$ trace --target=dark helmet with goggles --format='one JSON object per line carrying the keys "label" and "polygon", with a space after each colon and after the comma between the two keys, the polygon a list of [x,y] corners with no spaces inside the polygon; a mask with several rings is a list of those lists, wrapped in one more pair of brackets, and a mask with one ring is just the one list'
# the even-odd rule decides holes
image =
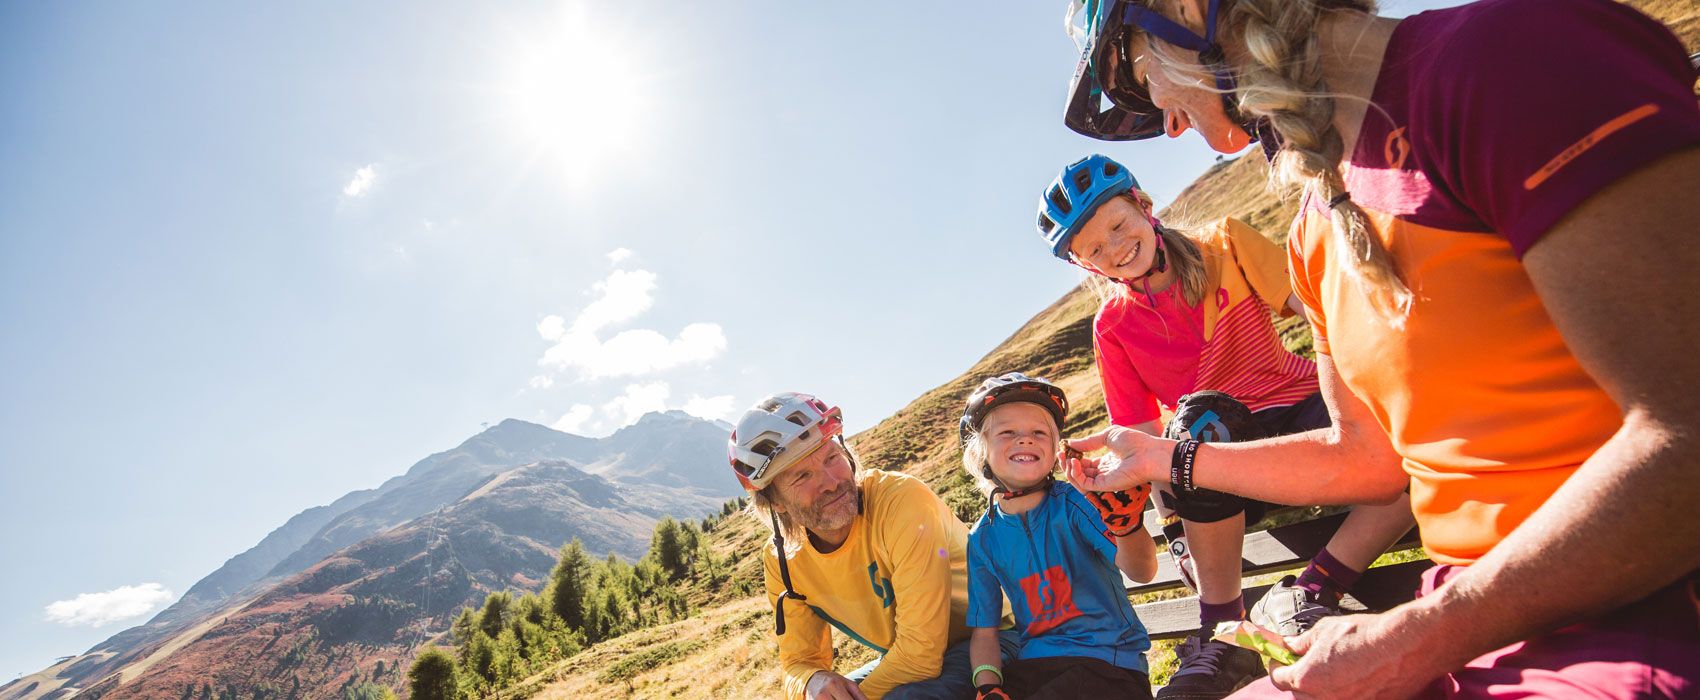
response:
{"label": "dark helmet with goggles", "polygon": [[1202,66],[1213,74],[1217,89],[1221,91],[1225,112],[1256,141],[1262,141],[1266,156],[1273,156],[1279,141],[1265,120],[1242,117],[1233,98],[1236,83],[1222,47],[1216,41],[1219,10],[1232,0],[1209,0],[1203,37],[1146,6],[1149,0],[1084,0],[1085,23],[1080,60],[1074,73],[1065,110],[1065,125],[1078,133],[1101,140],[1119,141],[1148,139],[1165,133],[1164,112],[1153,103],[1147,86],[1136,78],[1128,45],[1136,29],[1166,43],[1198,53]]}

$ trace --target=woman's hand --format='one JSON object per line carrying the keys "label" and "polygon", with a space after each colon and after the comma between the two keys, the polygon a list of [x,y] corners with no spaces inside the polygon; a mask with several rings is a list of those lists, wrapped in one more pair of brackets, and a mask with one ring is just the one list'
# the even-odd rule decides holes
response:
{"label": "woman's hand", "polygon": [[1305,634],[1284,640],[1293,651],[1301,655],[1299,663],[1271,670],[1270,679],[1276,688],[1292,692],[1296,698],[1350,698],[1354,700],[1394,700],[1414,696],[1447,671],[1441,667],[1430,668],[1434,656],[1424,652],[1415,629],[1402,629],[1394,613],[1325,617]]}
{"label": "woman's hand", "polygon": [[1067,448],[1080,452],[1090,452],[1108,448],[1111,454],[1095,457],[1065,456],[1063,463],[1065,475],[1076,488],[1085,491],[1112,491],[1131,490],[1140,485],[1155,481],[1167,483],[1169,458],[1175,442],[1155,437],[1141,431],[1119,426],[1110,426],[1106,430],[1066,442]]}

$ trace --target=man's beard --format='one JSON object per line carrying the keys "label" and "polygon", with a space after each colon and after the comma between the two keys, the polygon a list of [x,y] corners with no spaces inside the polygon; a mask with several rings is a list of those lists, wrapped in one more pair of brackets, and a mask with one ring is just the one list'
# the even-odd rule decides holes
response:
{"label": "man's beard", "polygon": [[823,506],[798,506],[791,509],[801,525],[809,530],[817,532],[838,530],[849,526],[859,511],[860,493],[858,485],[853,481],[847,481],[839,489],[820,498],[815,502],[827,504]]}

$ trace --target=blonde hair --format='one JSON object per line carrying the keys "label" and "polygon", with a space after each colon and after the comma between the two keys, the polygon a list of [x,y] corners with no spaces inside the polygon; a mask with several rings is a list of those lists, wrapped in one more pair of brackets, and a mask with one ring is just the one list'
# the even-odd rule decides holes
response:
{"label": "blonde hair", "polygon": [[[989,451],[985,438],[980,430],[973,430],[964,445],[961,465],[982,495],[989,496],[999,485],[990,478]],[[1061,446],[1060,426],[1056,426],[1056,421],[1052,417],[1051,422],[1058,435],[1058,446]],[[1053,475],[1061,465],[1053,465]]]}
{"label": "blonde hair", "polygon": [[[1334,252],[1342,267],[1385,320],[1401,326],[1415,297],[1401,276],[1391,252],[1370,227],[1365,211],[1351,199],[1337,167],[1343,156],[1343,140],[1333,121],[1336,99],[1344,96],[1331,92],[1322,76],[1322,54],[1316,35],[1325,12],[1375,13],[1372,0],[1236,0],[1219,21],[1218,33],[1225,42],[1237,41],[1243,45],[1251,61],[1235,68],[1237,106],[1242,114],[1267,119],[1283,141],[1271,167],[1271,184],[1288,193],[1304,191],[1328,208]],[[1215,92],[1214,78],[1160,40],[1149,42],[1164,73]]]}
{"label": "blonde hair", "polygon": [[[1176,274],[1175,284],[1181,285],[1181,292],[1188,305],[1195,306],[1201,301],[1205,292],[1206,280],[1202,251],[1196,240],[1198,233],[1186,232],[1155,224],[1154,229],[1161,238],[1167,264]],[[1101,304],[1132,298],[1134,291],[1127,282],[1093,272],[1088,275],[1087,286],[1097,297]],[[1136,189],[1120,195],[1149,213],[1155,204],[1149,194]]]}
{"label": "blonde hair", "polygon": [[[806,528],[790,513],[775,511],[772,506],[777,499],[778,487],[776,483],[771,483],[759,491],[752,493],[745,512],[758,520],[773,534],[773,521],[777,518],[781,534],[786,541],[786,551],[783,555],[788,556],[795,553],[801,546],[807,536]],[[853,480],[860,489],[868,471],[860,467],[860,462],[852,448],[835,440],[828,440],[827,448],[842,450],[851,461],[854,471]]]}

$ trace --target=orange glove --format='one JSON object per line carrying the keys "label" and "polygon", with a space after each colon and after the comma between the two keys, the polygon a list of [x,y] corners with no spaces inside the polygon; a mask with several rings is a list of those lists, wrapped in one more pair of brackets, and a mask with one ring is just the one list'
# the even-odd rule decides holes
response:
{"label": "orange glove", "polygon": [[977,687],[977,691],[976,700],[1011,700],[1010,696],[1004,691],[1001,684],[986,684]]}
{"label": "orange glove", "polygon": [[1143,511],[1150,494],[1150,484],[1141,484],[1129,490],[1106,492],[1085,491],[1084,495],[1099,511],[1107,527],[1107,533],[1113,537],[1126,536],[1143,527]]}

